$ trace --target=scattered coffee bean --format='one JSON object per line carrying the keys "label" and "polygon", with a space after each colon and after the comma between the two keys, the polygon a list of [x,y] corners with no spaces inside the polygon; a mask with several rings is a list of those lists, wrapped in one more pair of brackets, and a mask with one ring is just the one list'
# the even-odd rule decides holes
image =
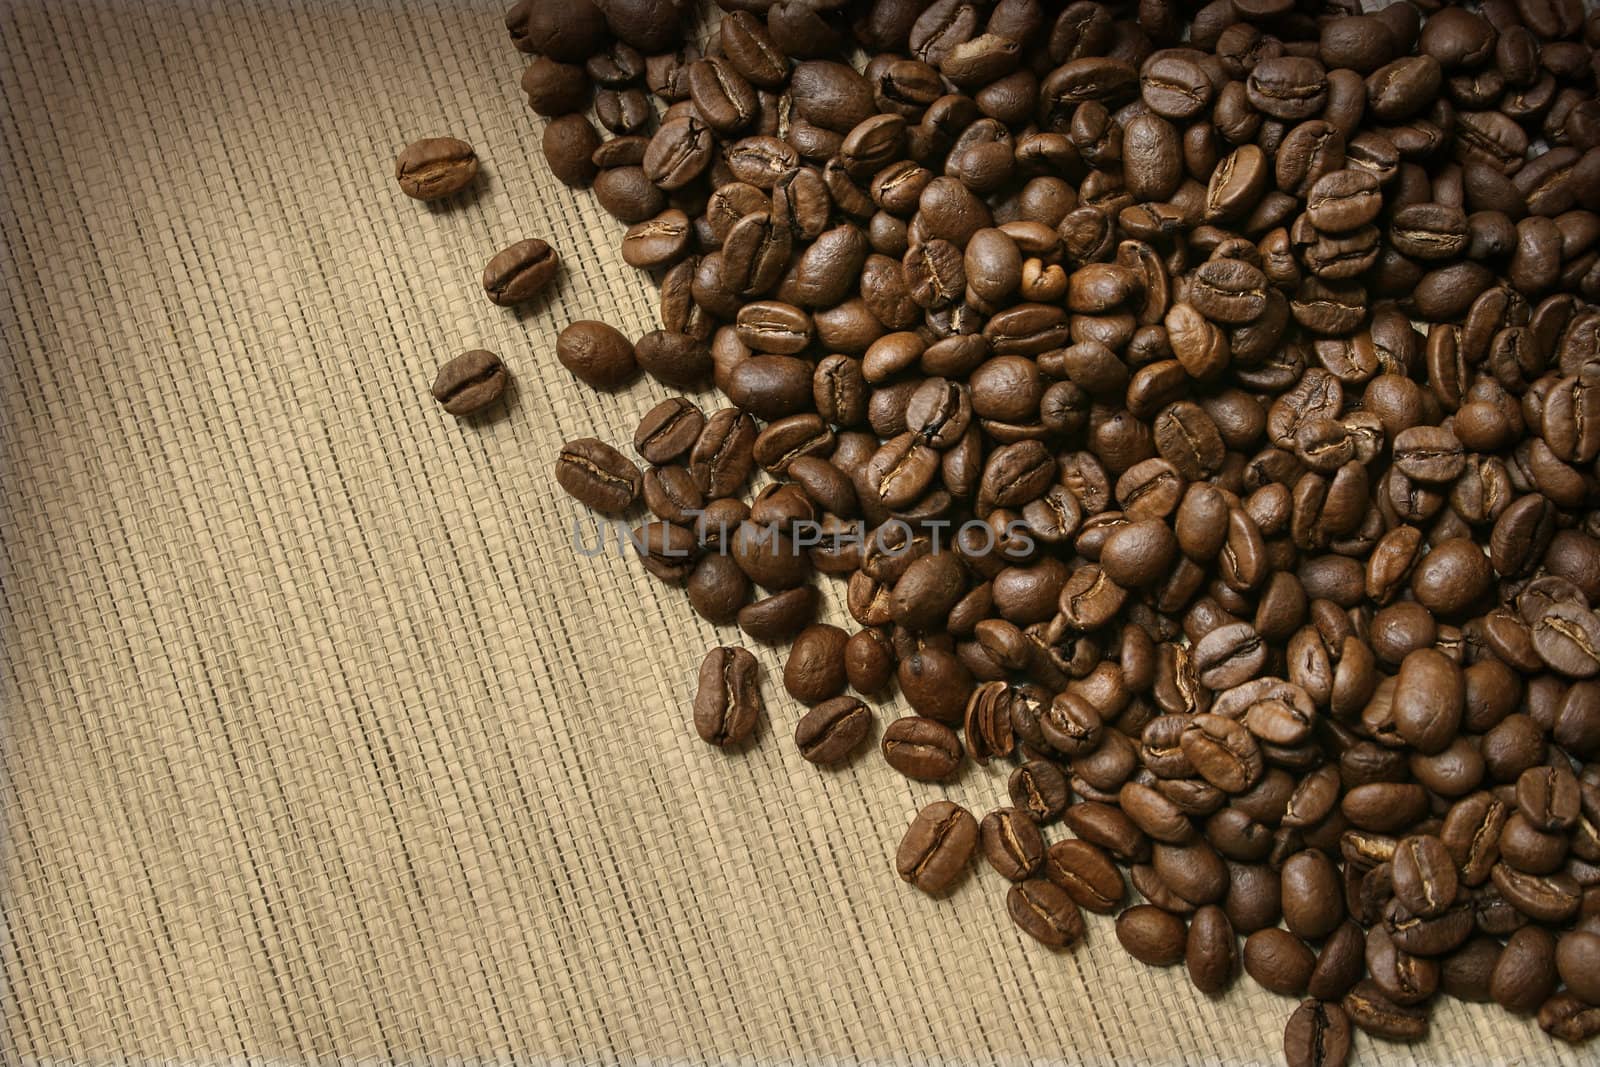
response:
{"label": "scattered coffee bean", "polygon": [[396,178],[406,196],[425,201],[439,200],[453,195],[471,184],[479,171],[479,162],[472,145],[455,138],[428,138],[411,143],[396,158]]}
{"label": "scattered coffee bean", "polygon": [[530,238],[510,246],[498,253],[488,262],[483,273],[483,286],[491,301],[502,306],[511,307],[530,301],[545,289],[553,280],[558,269],[558,254],[542,239]]}
{"label": "scattered coffee bean", "polygon": [[725,748],[737,746],[750,738],[757,726],[764,708],[758,685],[759,666],[752,654],[738,647],[720,647],[710,651],[702,662],[699,672],[697,693],[694,702],[694,722],[697,733],[706,743]]}
{"label": "scattered coffee bean", "polygon": [[461,417],[477,414],[495,404],[502,396],[510,376],[498,356],[483,350],[473,350],[456,357],[440,367],[431,389],[432,396],[451,414]]}

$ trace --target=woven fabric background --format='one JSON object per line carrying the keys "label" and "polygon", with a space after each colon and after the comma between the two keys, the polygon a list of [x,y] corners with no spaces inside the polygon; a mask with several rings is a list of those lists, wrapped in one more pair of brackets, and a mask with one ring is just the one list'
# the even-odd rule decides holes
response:
{"label": "woven fabric background", "polygon": [[[982,813],[1004,796],[1004,770],[972,768],[949,790],[906,782],[870,754],[847,770],[822,774],[798,757],[789,735],[800,710],[781,693],[779,655],[763,649],[771,721],[755,749],[731,759],[695,739],[687,710],[699,657],[737,632],[712,628],[630,561],[574,554],[571,523],[587,516],[549,477],[557,444],[591,429],[618,443],[665,390],[647,381],[612,397],[579,387],[553,359],[554,334],[575,317],[601,317],[638,336],[654,323],[654,290],[614,253],[619,226],[547,174],[496,1],[277,0],[273,2],[2,0],[5,252],[0,440],[5,462],[0,548],[5,740],[0,789],[4,825],[3,1060],[27,1063],[936,1062],[1255,1063],[1276,1061],[1289,1003],[1244,982],[1220,1001],[1127,958],[1099,916],[1079,952],[1056,956],[1025,940],[1005,916],[1003,884],[985,870],[936,903],[897,882],[890,856],[913,811],[944,792]],[[1382,1049],[1384,1063],[1578,1063],[1526,1021],[1446,1003],[1426,1044]],[[473,197],[434,210],[402,197],[391,177],[394,153],[412,138],[446,133],[472,141],[488,172]],[[500,351],[518,379],[508,412],[470,426],[444,415],[426,392],[437,363],[471,346]],[[525,235],[550,238],[567,265],[555,293],[520,315],[490,306],[477,278],[491,252]]]}

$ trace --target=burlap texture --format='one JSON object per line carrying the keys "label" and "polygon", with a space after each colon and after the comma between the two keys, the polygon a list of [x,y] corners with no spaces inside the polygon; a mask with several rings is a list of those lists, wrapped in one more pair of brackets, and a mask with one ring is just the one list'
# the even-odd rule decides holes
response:
{"label": "burlap texture", "polygon": [[[648,380],[612,397],[578,386],[553,359],[554,334],[571,319],[600,316],[636,336],[654,325],[654,289],[615,254],[618,225],[548,175],[495,0],[461,3],[6,0],[1,11],[6,256],[0,550],[6,744],[0,786],[5,825],[2,1056],[26,1063],[932,1062],[1254,1063],[1275,1061],[1290,1004],[1244,982],[1220,1001],[1128,959],[1098,916],[1079,952],[1056,956],[1025,940],[1005,916],[1000,879],[978,870],[946,901],[930,902],[895,879],[890,856],[918,806],[946,793],[982,813],[1004,796],[1004,769],[971,769],[949,790],[905,782],[870,754],[849,769],[821,774],[796,754],[778,654],[763,649],[771,718],[754,750],[731,759],[695,739],[687,710],[700,655],[739,634],[711,627],[630,561],[575,555],[570,524],[587,516],[549,478],[558,442],[591,431],[624,445],[639,414],[669,393]],[[1446,1003],[1429,1041],[1411,1049],[1358,1043],[1363,1063],[1579,1063],[1525,1020]],[[472,197],[434,210],[402,197],[392,179],[393,154],[412,138],[448,133],[476,144],[488,173]],[[426,391],[438,362],[480,345],[501,352],[518,379],[510,411],[472,426],[443,415]],[[567,265],[555,293],[520,315],[490,306],[477,279],[491,252],[526,235],[548,237]]]}

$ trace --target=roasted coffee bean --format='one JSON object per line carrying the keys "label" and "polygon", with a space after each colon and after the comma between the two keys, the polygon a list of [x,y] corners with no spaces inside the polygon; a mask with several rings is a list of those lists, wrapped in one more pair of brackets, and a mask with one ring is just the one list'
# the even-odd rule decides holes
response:
{"label": "roasted coffee bean", "polygon": [[954,731],[936,720],[919,716],[912,716],[895,720],[885,729],[881,744],[885,760],[898,771],[908,777],[926,781],[942,781],[954,775],[962,762],[963,748]]}
{"label": "roasted coffee bean", "polygon": [[562,365],[591,387],[603,390],[619,389],[637,374],[638,366],[633,345],[616,329],[602,322],[582,319],[566,327],[557,335],[556,354]]}
{"label": "roasted coffee bean", "polygon": [[870,709],[860,701],[847,695],[819,702],[796,724],[795,742],[803,757],[810,762],[825,766],[836,766],[848,760],[872,731],[873,717]]}
{"label": "roasted coffee bean", "polygon": [[1290,1017],[1284,1033],[1284,1056],[1289,1067],[1341,1067],[1348,1062],[1351,1043],[1350,1019],[1340,1004],[1321,1000],[1304,1000]]}
{"label": "roasted coffee bean", "polygon": [[1001,808],[989,813],[980,824],[980,844],[986,860],[1003,877],[1014,882],[1021,882],[1035,872],[1043,861],[1045,846],[1036,824],[1029,813],[1020,808]]}
{"label": "roasted coffee bean", "polygon": [[447,412],[458,417],[475,415],[493,406],[503,395],[510,376],[499,357],[488,351],[474,350],[459,355],[441,366],[431,387],[431,394]]}
{"label": "roasted coffee bean", "polygon": [[949,801],[939,800],[923,808],[909,827],[897,850],[896,868],[902,880],[931,895],[943,893],[960,877],[978,843],[979,829],[977,821],[964,809]]}
{"label": "roasted coffee bean", "polygon": [[501,306],[511,307],[530,301],[541,293],[553,280],[559,268],[559,256],[543,239],[531,238],[509,246],[490,259],[483,272],[482,284],[491,301]]}
{"label": "roasted coffee bean", "polygon": [[1007,909],[1014,922],[1025,932],[1044,945],[1055,949],[1070,948],[1082,940],[1086,926],[1077,906],[1066,892],[1052,882],[1039,878],[1030,878],[1012,886],[1007,895]]}
{"label": "roasted coffee bean", "polygon": [[[666,464],[684,455],[693,447],[705,425],[705,418],[692,401],[682,397],[673,397],[661,402],[643,416],[635,432],[633,441],[635,449],[647,462],[654,464]],[[558,355],[561,341],[558,336]],[[631,359],[631,345],[628,352]]]}
{"label": "roasted coffee bean", "polygon": [[1252,932],[1245,940],[1243,951],[1243,965],[1246,972],[1262,986],[1272,992],[1288,996],[1303,996],[1316,964],[1316,958],[1305,942],[1289,932],[1277,927],[1270,927]]}
{"label": "roasted coffee bean", "polygon": [[471,145],[457,138],[425,138],[409,145],[396,157],[396,178],[403,192],[414,199],[432,201],[452,196],[471,184],[478,173],[479,162]]}
{"label": "roasted coffee bean", "polygon": [[1425,1008],[1398,1005],[1383,993],[1372,979],[1363,979],[1340,1002],[1351,1022],[1368,1034],[1390,1041],[1415,1041],[1426,1035],[1428,1028],[1428,1018]]}
{"label": "roasted coffee bean", "polygon": [[710,744],[725,748],[738,746],[750,738],[756,729],[764,709],[758,682],[759,666],[753,655],[743,648],[720,647],[710,650],[700,666],[693,715],[695,728],[701,739]]}
{"label": "roasted coffee bean", "polygon": [[571,441],[562,447],[556,463],[555,474],[557,481],[566,492],[588,507],[606,514],[618,514],[629,509],[638,498],[642,487],[642,477],[637,467],[617,450],[593,437]]}
{"label": "roasted coffee bean", "polygon": [[1117,939],[1131,956],[1151,966],[1169,966],[1183,959],[1187,940],[1187,930],[1184,920],[1153,905],[1143,904],[1127,908],[1117,918],[1115,926]]}

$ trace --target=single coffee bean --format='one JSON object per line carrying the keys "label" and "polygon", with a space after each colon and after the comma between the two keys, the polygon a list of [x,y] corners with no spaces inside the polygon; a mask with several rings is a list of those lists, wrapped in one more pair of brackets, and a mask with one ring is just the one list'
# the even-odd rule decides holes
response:
{"label": "single coffee bean", "polygon": [[648,462],[654,464],[666,464],[684,455],[693,447],[705,425],[705,418],[693,402],[683,397],[673,397],[663,401],[654,407],[642,417],[634,435],[634,449]]}
{"label": "single coffee bean", "polygon": [[484,268],[482,284],[491,301],[500,306],[511,307],[530,301],[545,289],[553,280],[559,268],[559,256],[543,239],[531,238],[513,244],[495,255]]}
{"label": "single coffee bean", "polygon": [[1024,880],[1036,871],[1044,859],[1045,846],[1036,824],[1030,814],[1021,808],[999,808],[989,813],[980,824],[980,843],[985,859],[1003,877],[1015,883]]}
{"label": "single coffee bean", "polygon": [[510,375],[497,355],[483,350],[473,350],[460,355],[441,366],[431,388],[432,395],[448,413],[460,417],[474,415],[494,405],[502,397]]}
{"label": "single coffee bean", "polygon": [[862,702],[851,697],[841,696],[816,704],[797,724],[795,734],[796,745],[805,759],[818,765],[835,766],[848,760],[871,732],[873,721],[871,710]]}
{"label": "single coffee bean", "polygon": [[908,777],[925,781],[943,781],[953,776],[962,764],[963,748],[954,731],[936,720],[919,716],[910,716],[895,720],[885,729],[881,744],[885,760],[896,770]]}
{"label": "single coffee bean", "polygon": [[752,736],[764,709],[758,682],[759,666],[753,655],[743,648],[719,647],[711,650],[702,662],[699,672],[697,693],[694,702],[694,725],[701,739],[718,747],[731,748],[741,744]]}
{"label": "single coffee bean", "polygon": [[1363,979],[1342,999],[1341,1006],[1352,1022],[1364,1032],[1388,1041],[1414,1041],[1426,1035],[1428,1028],[1428,1017],[1424,1007],[1398,1005],[1385,995],[1372,979]]}
{"label": "single coffee bean", "polygon": [[633,345],[619,331],[605,323],[591,320],[582,320],[566,326],[556,338],[556,355],[562,365],[591,387],[602,390],[613,390],[621,387],[636,375],[638,368]]}
{"label": "single coffee bean", "polygon": [[1571,993],[1558,993],[1550,998],[1538,1011],[1538,1021],[1541,1029],[1554,1036],[1574,1044],[1584,1043],[1600,1033],[1600,1008],[1586,1003]]}
{"label": "single coffee bean", "polygon": [[1085,840],[1065,839],[1051,845],[1047,851],[1043,871],[1048,879],[1065,890],[1077,904],[1092,911],[1108,914],[1114,912],[1124,897],[1125,885],[1121,874],[1102,849]]}
{"label": "single coffee bean", "polygon": [[588,507],[606,514],[619,514],[633,505],[638,498],[642,488],[642,476],[635,465],[610,445],[593,438],[583,438],[563,445],[556,462],[555,475],[560,486],[570,495]]}
{"label": "single coffee bean", "polygon": [[1320,1000],[1304,1000],[1290,1017],[1284,1036],[1284,1056],[1289,1067],[1343,1067],[1348,1061],[1351,1043],[1350,1020],[1341,1004]]}
{"label": "single coffee bean", "polygon": [[784,669],[784,684],[789,693],[803,703],[815,705],[839,695],[847,684],[844,663],[844,648],[849,636],[840,628],[825,624],[815,624],[802,631],[795,641]]}
{"label": "single coffee bean", "polygon": [[1191,920],[1187,937],[1185,956],[1187,970],[1194,985],[1204,993],[1219,994],[1231,984],[1237,963],[1234,930],[1223,909],[1215,904],[1199,907]]}
{"label": "single coffee bean", "polygon": [[1008,782],[1008,793],[1015,807],[1026,810],[1041,825],[1059,818],[1070,798],[1069,787],[1065,776],[1055,764],[1044,760],[1030,760],[1013,771]]}
{"label": "single coffee bean", "polygon": [[896,868],[900,878],[926,893],[936,896],[948,889],[961,875],[978,843],[979,829],[977,821],[964,809],[950,801],[940,800],[929,804],[920,811],[908,829],[897,850]]}
{"label": "single coffee bean", "polygon": [[1086,926],[1077,906],[1066,892],[1052,882],[1039,878],[1029,878],[1012,886],[1007,895],[1007,909],[1014,922],[1025,932],[1044,945],[1055,949],[1070,948],[1082,940]]}
{"label": "single coffee bean", "polygon": [[1316,959],[1309,947],[1296,936],[1278,927],[1270,927],[1252,932],[1243,943],[1243,967],[1249,975],[1270,992],[1288,996],[1303,995],[1316,965]]}
{"label": "single coffee bean", "polygon": [[1561,934],[1557,944],[1555,959],[1558,972],[1569,993],[1590,1006],[1600,1006],[1600,934],[1592,930],[1576,929]]}
{"label": "single coffee bean", "polygon": [[471,145],[459,138],[425,138],[409,145],[396,158],[396,178],[403,192],[414,199],[432,201],[452,196],[471,184],[479,171],[479,161]]}
{"label": "single coffee bean", "polygon": [[1556,967],[1556,939],[1548,932],[1538,926],[1527,926],[1515,932],[1508,941],[1491,975],[1490,993],[1494,1000],[1509,1011],[1525,1015],[1535,1012],[1554,991],[1559,979]]}
{"label": "single coffee bean", "polygon": [[1151,966],[1169,966],[1183,960],[1187,939],[1187,930],[1184,920],[1153,905],[1143,904],[1127,908],[1117,918],[1115,927],[1118,940],[1130,955]]}
{"label": "single coffee bean", "polygon": [[589,186],[601,170],[595,159],[603,147],[601,137],[587,117],[581,114],[566,114],[553,119],[546,125],[541,138],[541,148],[552,174],[564,184],[574,188]]}

